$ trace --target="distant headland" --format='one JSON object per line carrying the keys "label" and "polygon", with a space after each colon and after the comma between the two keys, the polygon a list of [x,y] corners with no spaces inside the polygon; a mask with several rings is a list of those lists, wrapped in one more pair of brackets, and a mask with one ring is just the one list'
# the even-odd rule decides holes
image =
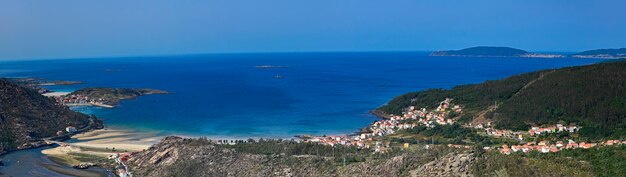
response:
{"label": "distant headland", "polygon": [[430,54],[430,56],[445,56],[468,57],[512,57],[533,58],[562,58],[566,56],[558,54],[548,54],[532,53],[524,50],[508,47],[503,47],[481,46],[477,47],[465,48],[466,49],[456,50],[436,51]]}
{"label": "distant headland", "polygon": [[568,55],[556,54],[534,53],[530,52],[520,49],[508,47],[479,46],[477,47],[472,47],[459,50],[452,50],[436,51],[431,53],[430,56],[442,56],[465,57],[508,57],[531,58],[561,58],[565,57],[580,58],[588,58],[611,59],[615,59],[626,58],[626,48],[612,49],[601,49],[589,50]]}
{"label": "distant headland", "polygon": [[572,53],[571,57],[578,58],[596,58],[611,59],[626,58],[626,48],[621,48],[617,49],[600,49],[584,51],[579,53],[573,54]]}
{"label": "distant headland", "polygon": [[121,100],[128,99],[132,99],[140,96],[152,94],[168,94],[169,92],[160,90],[152,89],[119,88],[85,88],[70,93],[66,95],[53,96],[58,103],[70,106],[96,106],[108,108],[112,108],[117,105],[118,105]]}

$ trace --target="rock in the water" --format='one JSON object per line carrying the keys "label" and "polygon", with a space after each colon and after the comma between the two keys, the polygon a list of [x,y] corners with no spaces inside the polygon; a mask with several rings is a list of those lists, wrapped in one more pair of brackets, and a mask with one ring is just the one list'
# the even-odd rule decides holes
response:
{"label": "rock in the water", "polygon": [[74,168],[79,169],[87,169],[96,165],[92,163],[88,163],[88,162],[86,163],[81,163],[73,166]]}

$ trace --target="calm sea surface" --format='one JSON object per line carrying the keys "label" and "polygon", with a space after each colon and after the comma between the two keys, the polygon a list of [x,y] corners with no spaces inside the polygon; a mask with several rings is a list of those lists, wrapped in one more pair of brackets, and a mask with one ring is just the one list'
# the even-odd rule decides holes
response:
{"label": "calm sea surface", "polygon": [[[76,108],[77,110],[103,118],[108,126],[155,131],[164,135],[173,134],[239,138],[256,137],[290,137],[297,134],[336,134],[351,133],[377,119],[367,112],[384,104],[394,97],[407,92],[432,88],[450,88],[458,84],[479,83],[486,80],[501,79],[512,75],[544,69],[591,64],[601,60],[593,59],[472,58],[442,57],[428,57],[427,53],[411,52],[381,53],[293,53],[271,54],[224,54],[173,56],[24,61],[0,61],[0,77],[33,77],[54,80],[84,81],[86,84],[48,87],[57,91],[70,91],[85,87],[121,87],[162,89],[173,93],[165,95],[151,95],[132,100],[123,101],[119,107],[113,109],[95,108]],[[256,68],[260,65],[285,66],[274,68]]]}

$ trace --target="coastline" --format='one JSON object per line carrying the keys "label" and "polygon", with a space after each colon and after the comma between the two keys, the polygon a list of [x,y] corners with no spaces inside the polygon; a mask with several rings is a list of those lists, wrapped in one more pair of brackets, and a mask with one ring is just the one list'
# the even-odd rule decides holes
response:
{"label": "coastline", "polygon": [[[117,128],[103,128],[99,129],[92,129],[79,133],[74,134],[66,138],[62,142],[46,144],[40,146],[9,151],[0,155],[0,159],[24,160],[28,159],[36,165],[25,167],[21,167],[24,163],[17,162],[4,167],[0,173],[6,173],[7,176],[15,173],[22,174],[22,170],[28,169],[40,172],[52,173],[51,175],[55,173],[73,176],[104,176],[111,173],[110,169],[107,164],[100,166],[101,164],[94,168],[82,169],[75,169],[72,166],[87,162],[100,161],[109,157],[117,153],[128,153],[141,151],[150,147],[154,144],[160,141],[163,137],[151,132]],[[34,154],[39,154],[38,158],[34,158],[29,155],[25,156],[21,154]]]}
{"label": "coastline", "polygon": [[83,133],[72,136],[70,140],[66,142],[69,146],[74,146],[78,147],[102,149],[111,148],[115,147],[116,149],[132,151],[140,151],[148,148],[159,141],[164,137],[158,136],[154,133],[145,131],[140,131],[128,129],[114,128],[104,128],[106,129],[101,129]]}

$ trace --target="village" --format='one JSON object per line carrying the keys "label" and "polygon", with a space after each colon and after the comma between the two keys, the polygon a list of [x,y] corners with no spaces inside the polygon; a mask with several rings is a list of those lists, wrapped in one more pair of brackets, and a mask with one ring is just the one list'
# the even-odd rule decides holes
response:
{"label": "village", "polygon": [[[453,124],[457,121],[447,116],[452,112],[460,113],[462,109],[459,105],[450,105],[451,99],[448,98],[441,102],[437,108],[429,112],[426,108],[417,109],[413,106],[409,107],[405,113],[401,116],[393,115],[388,119],[384,119],[376,121],[366,128],[368,131],[362,131],[354,135],[328,136],[308,136],[304,138],[305,142],[313,142],[333,146],[338,145],[355,146],[359,148],[364,148],[368,149],[373,148],[375,152],[385,152],[389,147],[389,142],[375,141],[373,137],[380,137],[396,133],[398,130],[409,129],[419,126],[432,127],[439,125],[446,125]],[[405,143],[405,148],[409,145]]]}
{"label": "village", "polygon": [[499,148],[499,152],[503,154],[510,154],[514,152],[520,152],[527,153],[534,150],[543,153],[554,153],[564,149],[570,149],[581,148],[588,149],[595,146],[604,145],[610,146],[613,145],[626,144],[626,141],[614,140],[607,140],[603,142],[594,143],[582,141],[578,142],[571,139],[551,141],[539,139],[539,136],[544,135],[548,135],[562,133],[569,135],[577,132],[581,127],[574,124],[565,125],[561,124],[552,125],[532,126],[527,132],[514,132],[510,130],[500,130],[489,128],[485,128],[490,136],[498,137],[515,138],[522,142],[527,138],[533,138],[539,142],[531,141],[515,145],[510,145],[504,144]]}
{"label": "village", "polygon": [[[390,142],[379,141],[374,137],[381,137],[392,134],[405,129],[411,129],[418,126],[422,126],[430,128],[442,125],[449,125],[457,123],[456,119],[449,115],[453,113],[461,113],[463,109],[458,105],[451,104],[452,99],[446,98],[433,110],[428,110],[425,108],[418,109],[413,106],[408,107],[402,115],[391,115],[389,118],[376,121],[366,127],[364,131],[351,135],[327,136],[304,136],[304,141],[309,142],[318,143],[331,146],[340,145],[369,149],[373,148],[375,152],[384,152],[389,149]],[[568,134],[573,134],[580,130],[581,127],[571,123],[570,124],[560,123],[552,125],[536,125],[532,126],[526,131],[516,131],[493,128],[491,121],[484,124],[473,125],[469,124],[462,126],[473,128],[483,132],[487,136],[495,138],[504,138],[517,140],[520,144],[504,144],[499,147],[483,147],[484,150],[490,151],[494,149],[503,154],[510,154],[514,152],[520,152],[527,153],[533,151],[537,151],[543,153],[554,153],[564,149],[569,149],[582,148],[586,149],[597,146],[609,146],[613,145],[626,144],[626,140],[622,141],[618,140],[607,140],[603,142],[592,143],[583,141],[577,142],[571,139],[554,141],[542,140],[538,136],[561,133]],[[448,147],[461,148],[471,149],[469,145],[448,144]],[[406,148],[410,145],[404,142],[404,147]]]}
{"label": "village", "polygon": [[107,108],[112,108],[115,107],[105,103],[103,99],[98,99],[90,98],[87,96],[85,96],[77,94],[66,94],[68,95],[64,95],[52,96],[58,104],[69,106],[95,106]]}

